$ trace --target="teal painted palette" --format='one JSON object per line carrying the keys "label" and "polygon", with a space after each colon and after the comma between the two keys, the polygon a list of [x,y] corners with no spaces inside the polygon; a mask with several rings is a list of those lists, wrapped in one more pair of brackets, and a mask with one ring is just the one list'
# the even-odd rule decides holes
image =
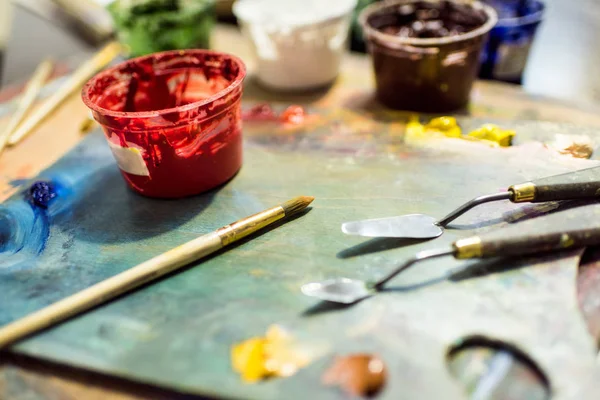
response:
{"label": "teal painted palette", "polygon": [[[499,149],[457,139],[438,139],[410,144],[384,117],[365,130],[360,116],[346,110],[315,110],[327,122],[293,130],[262,123],[246,123],[244,163],[240,172],[226,185],[202,195],[179,200],[159,200],[139,196],[126,187],[101,132],[96,132],[34,180],[53,182],[58,192],[47,209],[32,206],[24,197],[31,182],[22,185],[23,190],[0,206],[0,322],[1,326],[214,229],[298,195],[310,195],[316,198],[309,212],[177,273],[13,346],[17,352],[185,392],[214,396],[270,399],[341,398],[339,388],[321,386],[321,376],[336,355],[359,351],[379,354],[387,365],[390,378],[379,399],[463,398],[464,394],[445,366],[445,353],[456,340],[479,333],[518,345],[546,372],[557,399],[575,398],[586,387],[595,369],[595,346],[578,311],[574,287],[580,253],[514,261],[504,269],[489,271],[481,265],[448,260],[425,264],[397,277],[383,294],[349,307],[333,307],[302,295],[299,288],[305,283],[339,276],[361,279],[380,278],[401,260],[423,249],[442,246],[476,231],[488,230],[556,207],[498,203],[481,206],[460,219],[438,239],[427,241],[366,240],[344,235],[339,228],[343,221],[415,213],[439,216],[479,194],[496,192],[516,182],[597,165],[597,161],[558,155],[534,140],[550,140],[562,127],[548,123],[513,123],[519,137],[515,147]],[[271,324],[280,324],[314,352],[314,361],[293,376],[248,385],[231,369],[230,346],[247,338],[264,334]],[[460,122],[474,127],[482,122],[466,118]],[[457,272],[468,265],[471,273]]]}

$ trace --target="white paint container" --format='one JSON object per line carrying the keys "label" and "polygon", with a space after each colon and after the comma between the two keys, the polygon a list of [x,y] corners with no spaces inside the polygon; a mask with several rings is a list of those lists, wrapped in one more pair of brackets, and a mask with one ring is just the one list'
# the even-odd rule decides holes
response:
{"label": "white paint container", "polygon": [[245,36],[251,41],[257,63],[256,76],[262,85],[275,91],[297,91],[308,90],[326,86],[335,80],[339,73],[340,63],[347,47],[351,19],[357,0],[237,0],[233,6],[233,11]]}

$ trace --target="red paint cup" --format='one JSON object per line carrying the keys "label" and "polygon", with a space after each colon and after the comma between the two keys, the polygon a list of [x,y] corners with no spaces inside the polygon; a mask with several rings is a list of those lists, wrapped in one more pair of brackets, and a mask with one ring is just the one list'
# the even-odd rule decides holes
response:
{"label": "red paint cup", "polygon": [[175,198],[198,194],[218,186],[234,176],[242,165],[241,100],[246,69],[242,61],[232,55],[204,50],[185,50],[162,52],[128,60],[98,74],[86,83],[82,91],[83,100],[103,129],[109,145],[125,180],[134,191],[150,197]]}

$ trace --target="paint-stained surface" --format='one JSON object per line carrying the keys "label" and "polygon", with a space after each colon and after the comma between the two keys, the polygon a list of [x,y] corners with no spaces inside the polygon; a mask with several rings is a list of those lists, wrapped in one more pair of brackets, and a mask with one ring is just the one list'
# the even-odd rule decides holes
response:
{"label": "paint-stained surface", "polygon": [[[249,398],[340,398],[338,389],[319,385],[320,378],[336,354],[356,352],[380,354],[390,377],[379,398],[394,399],[436,398],[461,399],[465,394],[446,369],[445,357],[449,344],[475,333],[516,344],[546,373],[556,399],[581,399],[579,391],[593,381],[596,347],[578,310],[575,285],[579,253],[494,264],[474,264],[469,270],[447,276],[461,264],[451,259],[422,264],[390,281],[391,290],[350,307],[337,308],[321,304],[299,293],[303,283],[339,276],[362,279],[380,278],[401,259],[423,249],[442,246],[468,234],[561,208],[559,204],[521,205],[501,202],[482,205],[461,217],[439,238],[428,242],[366,239],[344,235],[339,228],[343,221],[416,213],[441,217],[469,199],[539,177],[599,165],[597,161],[579,159],[559,154],[533,139],[551,140],[562,128],[556,124],[525,123],[501,124],[517,132],[514,147],[496,148],[452,138],[405,142],[402,114],[334,107],[308,110],[319,117],[294,127],[265,123],[246,123],[244,165],[238,175],[223,187],[203,195],[176,201],[143,198],[127,190],[102,135],[96,131],[85,138],[81,145],[35,179],[54,182],[62,190],[43,211],[33,207],[18,193],[0,207],[0,218],[11,222],[0,227],[0,324],[4,324],[209,231],[298,195],[316,196],[310,212],[178,273],[17,345],[17,351],[190,392]],[[247,386],[230,366],[230,345],[260,334],[271,324],[278,324],[315,350],[317,360],[290,376]],[[462,119],[465,129],[475,129],[482,121]]]}

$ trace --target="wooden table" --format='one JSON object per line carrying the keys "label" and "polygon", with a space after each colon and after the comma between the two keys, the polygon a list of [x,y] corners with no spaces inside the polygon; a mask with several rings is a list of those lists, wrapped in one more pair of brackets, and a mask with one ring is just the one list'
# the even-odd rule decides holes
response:
{"label": "wooden table", "polygon": [[[182,395],[156,388],[98,374],[62,366],[48,362],[8,353],[0,354],[0,399],[14,400],[47,399],[160,399],[199,398]],[[9,182],[32,177],[59,158],[80,140],[79,125],[89,114],[76,94],[33,135],[18,146],[5,152],[0,159],[0,202],[17,190]],[[530,95],[522,91],[520,87],[490,82],[477,82],[472,94],[472,104],[468,112],[472,116],[502,120],[542,120],[600,127],[600,106],[591,104],[569,104],[559,101]],[[372,86],[372,74],[369,59],[362,55],[347,55],[343,63],[341,75],[331,91],[350,90],[353,94],[351,102],[373,101],[372,92],[359,89]],[[215,33],[213,47],[239,55],[247,61],[250,73],[253,68],[249,48],[235,28],[219,26]],[[245,97],[292,102],[310,100],[329,101],[335,97],[331,92],[292,96],[275,95],[264,92],[254,84],[249,78]],[[0,122],[0,127],[8,121],[4,117]]]}

